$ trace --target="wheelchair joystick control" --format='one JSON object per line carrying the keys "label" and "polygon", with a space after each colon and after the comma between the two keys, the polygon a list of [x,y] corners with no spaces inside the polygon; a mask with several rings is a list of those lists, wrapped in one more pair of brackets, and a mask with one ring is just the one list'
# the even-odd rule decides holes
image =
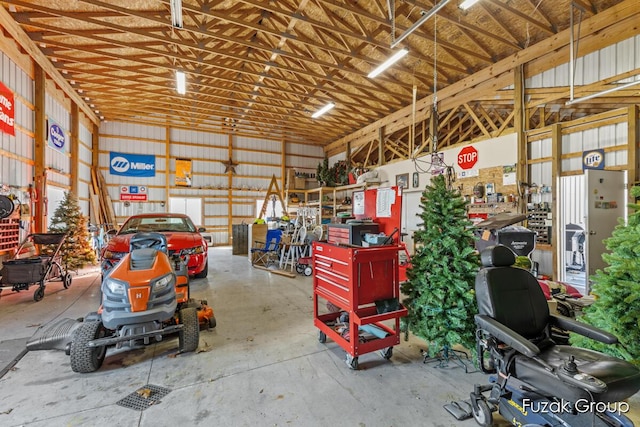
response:
{"label": "wheelchair joystick control", "polygon": [[568,361],[566,361],[563,367],[563,370],[567,373],[571,375],[574,375],[578,373],[577,364],[576,365],[574,356],[570,356]]}

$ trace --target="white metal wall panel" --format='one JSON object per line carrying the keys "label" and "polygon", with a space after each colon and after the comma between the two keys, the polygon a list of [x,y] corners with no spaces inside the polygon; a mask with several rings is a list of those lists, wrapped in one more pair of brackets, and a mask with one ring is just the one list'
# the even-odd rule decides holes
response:
{"label": "white metal wall panel", "polygon": [[[165,158],[166,150],[165,136],[166,132],[164,127],[126,123],[112,122],[103,122],[100,127],[99,150],[99,164],[108,186],[108,191],[113,203],[116,216],[121,217],[126,217],[134,214],[152,212],[164,212],[163,201],[166,205],[165,187],[167,166]],[[134,154],[155,155],[156,173],[154,177],[145,177],[141,178],[113,175],[109,174],[110,151]],[[120,201],[120,187],[126,185],[142,185],[147,187],[147,202],[131,202],[125,207],[125,203]]]}
{"label": "white metal wall panel", "polygon": [[125,137],[136,138],[154,139],[164,141],[165,139],[165,128],[156,126],[129,123],[115,122],[103,122],[100,126],[100,135],[117,135]]}
{"label": "white metal wall panel", "polygon": [[234,138],[234,146],[238,148],[258,149],[266,151],[276,152],[279,153],[282,148],[282,142],[278,141],[253,138],[249,137],[239,136]]}
{"label": "white metal wall panel", "polygon": [[145,138],[145,140],[135,139],[141,137],[135,137],[127,138],[126,136],[116,137],[110,137],[100,136],[100,143],[101,151],[113,151],[134,154],[153,154],[164,157],[165,151],[164,141],[155,141]]}
{"label": "white metal wall panel", "polygon": [[[617,68],[616,70],[616,74],[620,74],[628,70],[636,68],[635,64],[636,60],[635,53],[635,45],[638,39],[637,37],[634,37],[620,42],[615,45],[616,51],[615,55],[619,59],[616,63]],[[629,82],[634,80],[634,78],[630,78],[622,81],[623,82]]]}
{"label": "white metal wall panel", "polygon": [[[581,85],[590,84],[610,77],[640,68],[640,36],[635,36],[578,58],[575,63],[575,85]],[[526,87],[531,88],[569,86],[569,57],[566,62],[552,69],[526,79]],[[633,81],[631,77],[621,82]]]}
{"label": "white metal wall panel", "polygon": [[[18,159],[0,153],[2,158],[0,162],[0,183],[10,186],[14,189],[18,188],[25,191],[33,175],[33,167],[19,158],[27,160],[33,159],[33,138],[27,133],[33,131],[34,126],[33,111],[28,104],[33,105],[34,92],[33,87],[33,82],[27,73],[23,70],[8,56],[0,50],[0,74],[3,84],[15,93],[14,102],[15,136],[0,132],[0,150],[18,157]],[[18,190],[18,196],[23,196]]]}

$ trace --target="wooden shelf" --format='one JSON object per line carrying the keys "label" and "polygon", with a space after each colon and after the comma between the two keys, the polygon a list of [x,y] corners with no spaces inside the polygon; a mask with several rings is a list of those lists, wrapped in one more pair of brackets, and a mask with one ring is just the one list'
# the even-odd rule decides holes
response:
{"label": "wooden shelf", "polygon": [[20,219],[16,214],[14,216],[0,220],[0,254],[12,252],[19,246]]}

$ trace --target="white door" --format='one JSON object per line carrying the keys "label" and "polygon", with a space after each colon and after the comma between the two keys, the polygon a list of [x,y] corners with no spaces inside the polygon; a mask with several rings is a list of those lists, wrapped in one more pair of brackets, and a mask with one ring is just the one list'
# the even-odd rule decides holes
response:
{"label": "white door", "polygon": [[563,176],[559,180],[559,199],[557,215],[560,232],[558,239],[559,280],[570,283],[585,296],[590,292],[589,277],[606,266],[601,255],[607,251],[603,241],[611,236],[613,230],[618,223],[618,218],[626,217],[626,171],[586,170],[584,175]]}
{"label": "white door", "polygon": [[602,254],[607,252],[604,242],[612,233],[620,218],[624,218],[626,210],[626,171],[590,170],[585,171],[587,183],[587,193],[586,197],[587,205],[586,228],[586,259],[588,276],[595,274],[596,270],[603,269],[606,265],[602,258]]}
{"label": "white door", "polygon": [[188,215],[196,226],[198,227],[204,226],[202,218],[202,199],[190,197],[183,198],[177,197],[169,197],[169,213],[179,213]]}

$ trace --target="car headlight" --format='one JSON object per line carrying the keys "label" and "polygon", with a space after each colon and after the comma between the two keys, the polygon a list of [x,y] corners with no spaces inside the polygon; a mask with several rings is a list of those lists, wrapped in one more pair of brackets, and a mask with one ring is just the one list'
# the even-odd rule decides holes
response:
{"label": "car headlight", "polygon": [[105,250],[103,254],[103,258],[113,260],[119,260],[125,256],[127,252],[119,252],[111,251],[107,249],[108,250]]}
{"label": "car headlight", "polygon": [[106,277],[103,283],[103,285],[112,293],[118,295],[124,295],[126,288],[126,283],[112,278]]}
{"label": "car headlight", "polygon": [[200,254],[204,253],[204,247],[202,246],[198,246],[190,248],[189,248],[185,250],[186,254],[192,255],[195,254]]}
{"label": "car headlight", "polygon": [[153,289],[158,292],[162,291],[174,283],[174,277],[172,274],[168,274],[164,276],[163,276],[155,281],[153,284]]}

